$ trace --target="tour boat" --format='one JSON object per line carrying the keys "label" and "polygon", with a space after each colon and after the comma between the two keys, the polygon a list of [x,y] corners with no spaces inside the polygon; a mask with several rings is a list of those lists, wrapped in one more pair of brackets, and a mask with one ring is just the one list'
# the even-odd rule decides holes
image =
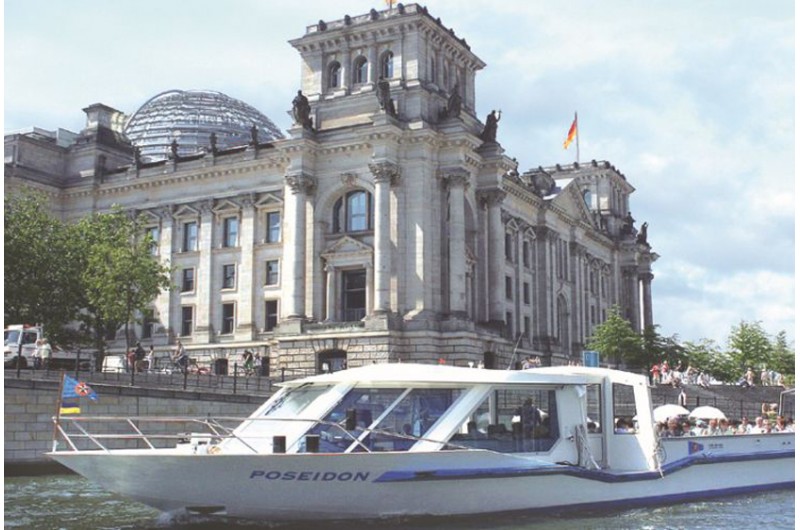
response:
{"label": "tour boat", "polygon": [[156,418],[160,435],[145,432],[145,418],[104,418],[131,431],[119,437],[93,424],[103,419],[88,417],[57,420],[58,445],[48,456],[109,490],[159,509],[269,521],[325,520],[458,515],[607,508],[667,503],[794,486],[794,433],[661,439],[654,433],[649,387],[644,376],[608,369],[581,367],[550,367],[513,371],[396,363],[374,364],[287,382],[248,418],[227,430],[223,425],[231,419],[197,418],[192,421],[210,430],[165,436],[168,425],[190,426],[173,418]]}

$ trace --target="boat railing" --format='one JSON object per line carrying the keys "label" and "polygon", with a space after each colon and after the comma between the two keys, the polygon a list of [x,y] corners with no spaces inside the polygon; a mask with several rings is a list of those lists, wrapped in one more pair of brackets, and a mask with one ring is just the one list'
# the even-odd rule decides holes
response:
{"label": "boat railing", "polygon": [[[188,417],[118,416],[62,416],[54,419],[53,452],[99,450],[105,452],[128,449],[151,450],[173,449],[182,446],[191,452],[208,452],[212,454],[219,451],[219,444],[227,440],[237,440],[241,445],[238,450],[250,451],[255,454],[264,453],[264,443],[268,444],[273,452],[283,452],[287,448],[277,449],[276,439],[286,437],[261,434],[248,434],[248,428],[236,433],[236,428],[244,422],[262,422],[299,423],[322,426],[335,431],[347,440],[348,451],[374,452],[367,441],[371,435],[382,435],[406,441],[409,447],[419,441],[433,442],[450,449],[476,450],[475,447],[403,433],[368,427],[359,427],[358,431],[349,431],[344,423],[308,418],[244,417]],[[319,452],[319,435],[307,434],[300,440],[295,441],[303,452]],[[62,440],[65,446],[58,445]]]}

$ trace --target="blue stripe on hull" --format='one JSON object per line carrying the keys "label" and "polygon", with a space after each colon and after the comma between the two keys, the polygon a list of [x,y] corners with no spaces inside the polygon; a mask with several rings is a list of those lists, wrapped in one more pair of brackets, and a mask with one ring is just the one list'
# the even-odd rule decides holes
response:
{"label": "blue stripe on hull", "polygon": [[780,459],[794,459],[796,453],[792,450],[759,453],[735,454],[724,455],[704,454],[693,455],[673,462],[662,467],[661,471],[649,471],[626,473],[612,473],[600,470],[592,470],[570,465],[555,465],[535,468],[523,467],[464,469],[450,469],[410,471],[389,471],[377,478],[374,482],[399,482],[486,479],[558,475],[565,475],[608,483],[618,483],[660,479],[665,476],[695,465],[703,465],[725,463]]}

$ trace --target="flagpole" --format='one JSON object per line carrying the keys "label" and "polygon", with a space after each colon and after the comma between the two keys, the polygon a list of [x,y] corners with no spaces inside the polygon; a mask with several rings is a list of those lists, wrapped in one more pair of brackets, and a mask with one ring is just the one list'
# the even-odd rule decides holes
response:
{"label": "flagpole", "polygon": [[61,407],[63,400],[63,395],[64,381],[66,373],[64,370],[61,370],[60,384],[59,386],[56,410],[56,414],[54,422],[53,435],[53,440],[52,451],[55,452],[57,448],[57,442],[58,430],[60,419],[60,413]]}
{"label": "flagpole", "polygon": [[575,142],[576,144],[576,163],[580,164],[580,159],[579,138],[579,129],[577,111],[575,112],[576,134]]}

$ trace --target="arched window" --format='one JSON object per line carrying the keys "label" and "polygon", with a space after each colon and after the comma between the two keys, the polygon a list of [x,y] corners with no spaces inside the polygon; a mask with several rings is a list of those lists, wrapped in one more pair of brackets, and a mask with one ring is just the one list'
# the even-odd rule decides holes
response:
{"label": "arched window", "polygon": [[588,208],[592,208],[592,193],[589,189],[585,189],[583,193],[583,199],[587,207]]}
{"label": "arched window", "polygon": [[368,82],[368,63],[366,57],[360,56],[355,59],[353,66],[353,84],[362,84]]}
{"label": "arched window", "polygon": [[382,54],[380,61],[380,76],[386,79],[389,79],[393,77],[393,54],[391,51],[387,51]]}
{"label": "arched window", "polygon": [[338,88],[341,84],[341,66],[338,62],[334,61],[329,65],[328,70],[328,88]]}
{"label": "arched window", "polygon": [[363,190],[356,190],[348,193],[343,197],[337,200],[334,206],[333,215],[333,232],[337,233],[342,232],[352,232],[363,231],[372,229],[372,199],[371,194]]}

